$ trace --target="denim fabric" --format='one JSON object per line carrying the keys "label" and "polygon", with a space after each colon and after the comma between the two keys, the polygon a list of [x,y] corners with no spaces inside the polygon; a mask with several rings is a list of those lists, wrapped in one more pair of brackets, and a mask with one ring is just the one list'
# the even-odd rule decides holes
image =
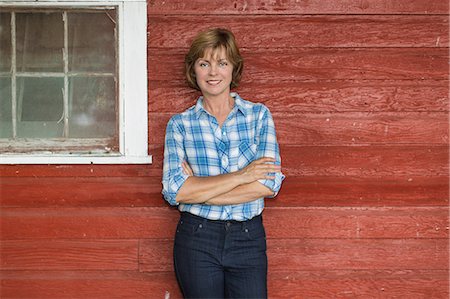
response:
{"label": "denim fabric", "polygon": [[266,238],[261,216],[257,216],[250,220],[241,222],[233,221],[210,220],[184,212],[181,217],[177,227],[174,246],[174,262],[175,270],[180,287],[185,298],[267,298],[267,269]]}

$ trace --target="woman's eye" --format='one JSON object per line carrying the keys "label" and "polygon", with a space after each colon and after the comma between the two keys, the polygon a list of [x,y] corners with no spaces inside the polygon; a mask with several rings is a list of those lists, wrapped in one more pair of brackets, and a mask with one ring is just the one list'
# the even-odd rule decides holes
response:
{"label": "woman's eye", "polygon": [[206,63],[200,63],[200,66],[202,67],[206,67],[209,65]]}
{"label": "woman's eye", "polygon": [[224,67],[228,65],[228,63],[226,62],[221,62],[219,65],[222,67]]}

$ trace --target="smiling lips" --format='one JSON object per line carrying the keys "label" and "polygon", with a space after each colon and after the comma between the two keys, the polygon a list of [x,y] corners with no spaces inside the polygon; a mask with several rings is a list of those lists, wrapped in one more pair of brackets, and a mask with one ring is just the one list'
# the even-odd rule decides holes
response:
{"label": "smiling lips", "polygon": [[222,81],[220,80],[208,80],[206,81],[209,85],[213,85],[213,86],[217,85]]}

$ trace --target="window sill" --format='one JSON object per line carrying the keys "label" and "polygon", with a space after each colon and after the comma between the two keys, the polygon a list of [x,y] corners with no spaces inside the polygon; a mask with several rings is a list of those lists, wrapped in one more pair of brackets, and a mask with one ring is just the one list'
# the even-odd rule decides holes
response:
{"label": "window sill", "polygon": [[131,156],[109,155],[90,156],[86,156],[48,155],[37,156],[23,155],[0,155],[0,164],[70,164],[152,164],[152,156]]}

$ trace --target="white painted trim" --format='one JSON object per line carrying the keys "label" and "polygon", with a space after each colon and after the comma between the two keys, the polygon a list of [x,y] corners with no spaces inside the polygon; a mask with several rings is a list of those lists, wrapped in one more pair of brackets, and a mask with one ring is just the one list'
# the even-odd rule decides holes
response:
{"label": "white painted trim", "polygon": [[[124,127],[125,133],[124,137],[125,145],[125,155],[138,156],[147,155],[148,139],[148,122],[147,81],[147,67],[143,68],[142,65],[147,65],[147,57],[146,53],[147,45],[147,16],[146,11],[141,3],[128,3],[124,8],[122,16],[126,19],[134,19],[134,22],[123,22],[123,28],[122,41],[124,48],[123,58],[126,62],[121,80],[125,95],[124,112],[125,122]],[[146,98],[146,101],[141,101],[142,96]],[[145,51],[140,50],[145,48]]]}
{"label": "white painted trim", "polygon": [[53,155],[11,154],[0,155],[0,164],[121,164],[131,164],[152,163],[152,157],[148,155],[148,126],[147,63],[147,4],[145,0],[84,0],[80,1],[68,0],[16,0],[12,1],[0,0],[0,6],[4,7],[11,6],[43,6],[47,7],[88,6],[114,5],[118,7],[119,49],[119,105],[120,109],[119,120],[119,150],[120,154],[104,156],[86,156],[81,154],[77,156],[58,154]]}

